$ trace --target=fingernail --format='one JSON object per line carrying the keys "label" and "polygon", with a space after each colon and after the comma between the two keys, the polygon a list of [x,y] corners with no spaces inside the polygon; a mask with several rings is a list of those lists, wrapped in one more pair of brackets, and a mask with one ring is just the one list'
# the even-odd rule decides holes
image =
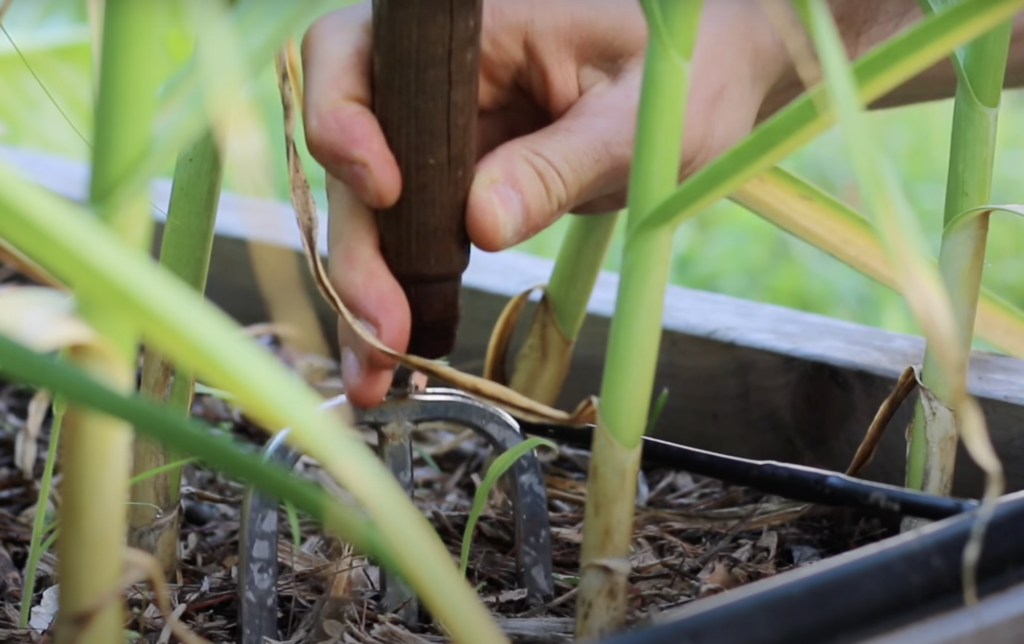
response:
{"label": "fingernail", "polygon": [[370,173],[366,166],[357,162],[351,162],[342,166],[339,171],[339,179],[355,191],[360,200],[370,204],[375,204],[377,200],[377,196],[376,187],[373,181]]}
{"label": "fingernail", "polygon": [[525,225],[525,217],[522,200],[518,192],[505,183],[497,182],[490,187],[491,198],[494,203],[503,240],[506,247],[518,243]]}
{"label": "fingernail", "polygon": [[358,381],[361,377],[363,373],[362,365],[354,351],[347,347],[343,347],[341,353],[341,369],[343,377],[347,380],[352,381]]}

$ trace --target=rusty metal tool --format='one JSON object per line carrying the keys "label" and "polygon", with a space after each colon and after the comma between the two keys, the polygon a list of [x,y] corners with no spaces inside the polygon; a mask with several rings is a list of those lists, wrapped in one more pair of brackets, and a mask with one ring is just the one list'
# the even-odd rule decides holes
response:
{"label": "rusty metal tool", "polygon": [[[277,640],[278,520],[278,500],[249,486],[244,496],[240,549],[238,592],[240,644],[263,644],[265,638]],[[456,424],[472,430],[485,439],[497,451],[507,450],[526,439],[518,422],[503,410],[484,404],[457,390],[442,388],[429,388],[424,391],[390,398],[380,405],[369,409],[351,408],[356,424],[378,430],[399,423],[411,426],[440,421]],[[513,509],[517,567],[521,586],[526,592],[528,604],[537,605],[553,598],[552,554],[546,492],[538,458],[531,452],[518,459],[504,475],[509,489]],[[288,429],[278,433],[264,448],[264,457],[293,468],[300,455],[285,444]],[[325,409],[348,405],[347,398],[343,395],[325,401],[321,407]],[[412,486],[411,473],[407,485]]]}

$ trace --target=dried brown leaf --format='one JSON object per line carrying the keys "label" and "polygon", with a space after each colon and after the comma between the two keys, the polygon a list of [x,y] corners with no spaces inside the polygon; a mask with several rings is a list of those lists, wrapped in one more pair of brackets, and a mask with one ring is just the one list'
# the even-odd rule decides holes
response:
{"label": "dried brown leaf", "polygon": [[724,562],[719,560],[713,563],[711,570],[705,579],[700,590],[700,595],[703,596],[719,593],[733,588],[738,585],[738,581],[732,572],[731,568]]}
{"label": "dried brown leaf", "polygon": [[508,385],[508,380],[506,368],[508,351],[517,326],[530,296],[533,292],[546,289],[543,285],[534,286],[511,298],[504,308],[496,321],[487,347],[483,372],[483,377],[487,379],[502,385]]}
{"label": "dried brown leaf", "polygon": [[537,402],[504,386],[481,377],[465,373],[446,365],[420,357],[395,351],[382,343],[365,329],[343,303],[331,284],[317,250],[318,216],[315,201],[308,183],[294,138],[297,110],[295,101],[297,80],[293,75],[295,50],[291,47],[279,52],[276,58],[277,79],[282,101],[285,129],[285,144],[292,204],[295,210],[308,265],[319,290],[352,331],[366,344],[399,363],[429,376],[446,382],[483,401],[494,405],[523,420],[563,425],[592,424],[596,418],[596,397],[582,401],[571,414]]}
{"label": "dried brown leaf", "polygon": [[516,357],[515,365],[509,385],[512,389],[544,404],[553,404],[560,394],[572,363],[575,341],[564,334],[556,316],[551,300],[546,293],[538,305],[528,333],[523,345]]}
{"label": "dried brown leaf", "polygon": [[94,345],[100,341],[92,328],[76,314],[73,299],[68,295],[47,287],[25,286],[9,286],[0,288],[0,332],[31,349],[40,352],[48,352],[71,346]]}
{"label": "dried brown leaf", "polygon": [[[943,435],[943,441],[937,442],[933,440],[928,441],[928,455],[925,461],[940,464],[945,464],[949,466],[940,468],[930,467],[925,467],[922,490],[929,493],[943,495],[952,489],[952,481],[954,473],[953,463],[944,458],[943,454],[955,453],[958,438],[956,432],[950,432]],[[941,402],[927,387],[920,385],[920,394],[925,423],[926,427],[942,426],[947,427],[956,427],[955,415],[952,409]]]}
{"label": "dried brown leaf", "polygon": [[15,442],[15,461],[18,468],[26,480],[33,480],[36,460],[38,453],[37,441],[41,433],[41,429],[52,400],[52,394],[47,390],[43,389],[36,392],[30,400],[26,422],[18,431]]}
{"label": "dried brown leaf", "polygon": [[20,599],[23,586],[22,579],[18,569],[15,565],[7,548],[0,544],[0,597],[15,599]]}
{"label": "dried brown leaf", "polygon": [[852,460],[846,472],[847,475],[856,476],[872,459],[879,443],[893,416],[907,397],[917,386],[916,373],[914,367],[907,367],[900,375],[893,389],[880,406]]}

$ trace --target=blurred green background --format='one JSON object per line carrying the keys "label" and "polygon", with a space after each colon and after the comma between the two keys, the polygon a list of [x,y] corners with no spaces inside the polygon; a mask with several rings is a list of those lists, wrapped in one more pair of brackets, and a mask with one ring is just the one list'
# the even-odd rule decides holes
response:
{"label": "blurred green background", "polygon": [[[722,201],[676,231],[671,283],[758,301],[768,302],[897,331],[918,332],[901,298],[821,252],[730,202]],[[24,61],[5,36],[0,40],[0,142],[86,160],[89,148],[74,129],[89,137],[92,93],[90,34],[83,0],[16,0],[3,24],[24,56]],[[904,188],[931,235],[932,250],[937,254],[941,225],[952,103],[946,101],[873,113],[870,119],[901,175]],[[789,159],[782,165],[855,206],[861,205],[839,134],[832,130]],[[1007,92],[1000,125],[993,202],[1021,202],[1024,161],[1024,98],[1017,92]],[[1024,266],[1019,239],[1024,224],[1004,216],[993,219],[984,283],[1019,307],[1024,305],[1024,280],[1018,279]],[[251,95],[267,121],[269,142],[276,156],[275,190],[281,200],[288,198],[280,123],[280,107],[272,69],[268,67],[251,89]],[[519,248],[524,251],[554,258],[567,223],[565,219]],[[168,60],[167,72],[187,49],[173,29],[167,42]],[[323,205],[322,173],[306,155],[312,185]],[[617,240],[608,258],[607,269],[617,269],[620,246]]]}

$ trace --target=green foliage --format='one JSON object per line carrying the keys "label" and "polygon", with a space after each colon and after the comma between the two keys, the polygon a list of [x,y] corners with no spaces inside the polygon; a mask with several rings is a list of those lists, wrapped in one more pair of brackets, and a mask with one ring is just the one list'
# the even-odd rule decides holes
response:
{"label": "green foliage", "polygon": [[[674,232],[671,284],[770,303],[900,332],[921,333],[901,297],[803,241],[793,237],[735,204],[723,199]],[[84,13],[46,8],[50,5],[81,6],[72,0],[16,1],[4,23],[58,104],[79,129],[91,120],[90,50]],[[923,222],[932,220],[944,201],[953,100],[870,112],[866,121],[876,133],[881,152],[889,159],[911,205]],[[86,148],[5,40],[0,37],[0,78],[14,90],[0,95],[0,143],[85,158]],[[860,210],[864,206],[850,165],[844,157],[840,132],[833,130],[821,135],[779,164]],[[1017,170],[1024,159],[1024,95],[1014,92],[1004,94],[993,176],[992,203],[1010,203],[1019,199]],[[1024,283],[1015,277],[1024,272],[1024,257],[1017,245],[1018,222],[996,217],[992,222],[983,284],[1019,307],[1024,307]],[[251,88],[251,96],[268,123],[280,120],[280,100],[275,89],[272,65],[265,65]],[[570,218],[564,218],[517,249],[554,260],[571,223]],[[619,271],[625,219],[621,218],[604,266],[605,270]],[[289,198],[286,173],[282,164],[273,175],[275,194],[284,202]],[[308,176],[315,196],[325,207],[322,172]],[[930,226],[926,231],[930,250],[938,256],[940,233]],[[283,142],[276,136],[269,141],[275,158],[283,154]],[[304,146],[299,147],[305,163],[314,164]],[[162,176],[170,177],[174,166],[168,161]],[[224,189],[237,190],[228,177]]]}
{"label": "green foliage", "polygon": [[650,413],[648,423],[644,434],[650,434],[656,425],[661,415],[668,400],[669,394],[668,388],[663,388],[656,399]]}
{"label": "green foliage", "polygon": [[56,395],[52,404],[53,411],[50,436],[36,510],[34,516],[29,548],[28,560],[26,564],[19,617],[19,628],[27,628],[29,620],[39,561],[52,544],[56,531],[52,533],[50,539],[43,541],[44,536],[56,527],[54,523],[46,524],[47,515],[46,508],[48,504],[52,487],[52,480],[57,458],[62,421],[67,407],[66,401],[63,395]]}
{"label": "green foliage", "polygon": [[495,458],[475,492],[473,502],[464,532],[461,549],[460,568],[462,575],[466,574],[473,533],[491,490],[501,476],[522,456],[541,445],[557,451],[557,445],[546,439],[538,437],[530,437],[512,447]]}
{"label": "green foliage", "polygon": [[[876,50],[850,70],[836,39],[817,41],[831,74],[816,96],[833,100],[820,115],[810,98],[801,99],[728,154],[679,187],[676,175],[688,63],[700,2],[643,1],[652,28],[627,219],[571,224],[569,218],[519,248],[553,257],[568,233],[567,255],[607,244],[606,227],[616,227],[607,258],[596,252],[556,285],[581,303],[597,263],[623,274],[603,387],[599,438],[611,438],[594,455],[616,466],[606,471],[630,474],[641,431],[653,427],[668,397],[663,391],[648,414],[645,404],[652,391],[663,288],[666,281],[799,308],[896,330],[920,332],[901,297],[723,199],[748,178],[778,163],[878,218],[893,257],[917,264],[902,264],[904,285],[924,285],[924,300],[907,288],[919,320],[936,324],[921,302],[937,300],[922,257],[938,253],[939,227],[927,224],[941,207],[950,139],[932,133],[949,131],[950,102],[863,115],[857,107],[948,54],[951,45],[976,36],[1021,3],[1010,0],[954,4],[948,16],[932,19]],[[295,428],[291,437],[358,498],[370,521],[200,425],[141,398],[118,395],[66,364],[32,353],[0,336],[0,362],[16,377],[59,391],[75,404],[85,404],[134,423],[137,431],[194,455],[283,499],[296,543],[300,537],[298,511],[307,512],[365,552],[402,572],[457,639],[501,637],[448,564],[443,546],[368,449],[339,422],[314,412],[316,397],[171,272],[146,262],[144,254],[121,244],[87,209],[63,202],[0,171],[0,234],[75,289],[78,303],[94,310],[114,299],[120,305],[112,315],[181,368],[210,380],[209,392],[234,401],[265,426]],[[145,141],[146,153],[114,147],[117,165],[95,163],[101,214],[116,221],[128,196],[140,215],[140,187],[155,174],[169,175],[174,156],[211,128],[209,143],[226,140],[239,95],[266,125],[282,122],[270,54],[286,37],[299,35],[311,18],[345,1],[309,0],[281,3],[239,0],[227,14],[206,0],[182,0],[161,30],[161,43],[133,36],[159,52],[147,81],[163,85],[151,138],[146,136],[149,114],[101,110],[97,121],[116,134],[116,123],[134,121],[134,141]],[[14,44],[0,42],[0,77],[17,90],[0,96],[0,142],[86,158],[94,155],[85,135],[94,121],[91,36],[81,4],[52,0],[12,13],[4,23]],[[498,457],[477,489],[463,539],[460,565],[464,578],[473,533],[492,486],[523,453],[549,441],[534,437]],[[1020,256],[1009,235],[994,234],[989,259],[1004,270],[987,271],[986,285],[1024,304],[1024,284],[1012,284]],[[993,201],[1012,201],[1016,165],[998,157],[1017,153],[1018,133],[1011,124],[997,138]],[[602,517],[628,538],[631,507],[622,478],[605,474],[604,486],[588,498],[588,517],[595,502],[626,509],[621,515]],[[30,567],[58,535],[41,512],[33,531]],[[273,172],[274,193],[286,201],[289,185],[283,162]],[[1017,128],[1024,127],[1024,106],[1010,98],[1003,108]],[[206,47],[190,62],[191,36],[182,21],[195,25]],[[605,546],[593,541],[615,530],[584,534],[584,560]],[[956,55],[958,73],[967,79],[971,64],[962,45]],[[135,339],[109,323],[98,330],[133,345]],[[268,137],[269,153],[283,159],[281,136]],[[313,176],[313,194],[323,201],[323,176]],[[105,64],[130,69],[134,61],[108,57]],[[583,575],[580,600],[594,594]],[[839,112],[845,130],[828,132]],[[563,325],[571,330],[580,316],[568,313]],[[181,461],[146,473],[150,476],[182,465]],[[23,606],[22,622],[32,599],[30,589]],[[893,160],[882,167],[874,155]],[[140,89],[139,100],[156,98]]]}
{"label": "green foliage", "polygon": [[0,361],[3,377],[16,379],[38,387],[61,391],[68,402],[88,405],[113,416],[131,422],[139,433],[165,443],[199,461],[217,468],[227,475],[251,484],[260,490],[287,500],[334,531],[338,531],[358,548],[389,561],[388,553],[376,546],[375,528],[349,508],[342,506],[319,487],[295,476],[275,464],[266,462],[252,449],[196,420],[183,417],[140,395],[124,396],[98,383],[78,369],[59,359],[31,351],[4,335],[0,335]]}

